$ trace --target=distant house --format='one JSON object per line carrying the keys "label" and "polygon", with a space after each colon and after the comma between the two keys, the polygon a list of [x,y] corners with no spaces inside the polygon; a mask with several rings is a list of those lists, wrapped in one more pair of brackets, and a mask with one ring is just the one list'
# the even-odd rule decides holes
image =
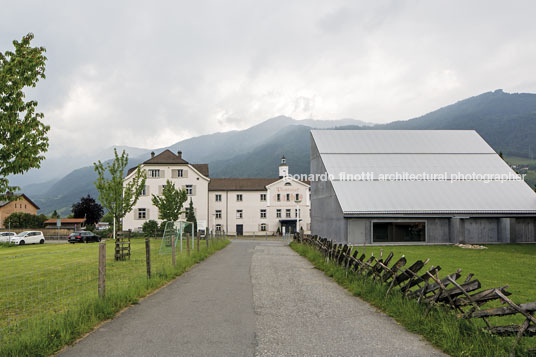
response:
{"label": "distant house", "polygon": [[36,215],[39,208],[37,205],[24,194],[19,194],[17,200],[9,201],[0,201],[0,227],[4,228],[4,222],[6,218],[13,213],[18,212],[27,213],[31,214]]}
{"label": "distant house", "polygon": [[[61,227],[59,228],[66,229],[80,230],[85,224],[86,219],[84,218],[67,218],[63,219],[60,219],[61,223]],[[56,228],[57,226],[57,219],[49,219],[44,222],[45,228]]]}
{"label": "distant house", "polygon": [[99,231],[106,230],[110,228],[110,224],[107,222],[98,222],[95,226],[95,228]]}
{"label": "distant house", "polygon": [[311,229],[313,234],[343,242],[356,244],[415,243],[456,243],[464,241],[470,243],[505,243],[536,242],[536,194],[496,153],[474,130],[312,130],[311,135],[311,175],[320,177],[311,183]]}

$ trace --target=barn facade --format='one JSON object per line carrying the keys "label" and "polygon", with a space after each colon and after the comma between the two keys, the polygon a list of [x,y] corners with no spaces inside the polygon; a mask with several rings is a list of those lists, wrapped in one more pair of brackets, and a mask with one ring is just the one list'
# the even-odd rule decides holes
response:
{"label": "barn facade", "polygon": [[495,152],[475,131],[409,130],[312,130],[311,135],[311,233],[353,244],[394,244],[459,243],[507,243],[536,242],[536,194]]}

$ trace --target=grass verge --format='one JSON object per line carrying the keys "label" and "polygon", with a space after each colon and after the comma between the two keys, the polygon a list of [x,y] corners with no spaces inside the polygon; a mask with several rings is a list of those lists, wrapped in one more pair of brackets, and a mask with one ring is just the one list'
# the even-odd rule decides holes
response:
{"label": "grass verge", "polygon": [[[322,254],[317,250],[309,246],[293,242],[289,245],[299,254],[309,260],[312,264],[354,295],[363,299],[392,317],[409,331],[423,336],[432,344],[448,354],[454,356],[506,356],[510,354],[513,338],[498,337],[482,330],[479,325],[470,320],[457,319],[454,313],[445,308],[432,309],[428,316],[424,315],[426,307],[413,300],[405,299],[396,291],[385,297],[387,286],[375,283],[368,279],[358,277],[354,274],[347,274],[343,268],[331,262],[326,262]],[[521,344],[516,348],[515,355],[520,356],[526,355],[525,339],[522,339]]]}
{"label": "grass verge", "polygon": [[[107,290],[106,297],[101,299],[93,295],[73,306],[66,307],[63,312],[48,316],[40,316],[27,322],[27,328],[21,329],[17,335],[3,341],[0,347],[0,356],[48,356],[87,333],[102,321],[112,318],[120,311],[126,307],[136,303],[142,298],[188,270],[194,265],[229,244],[229,240],[220,240],[214,242],[211,247],[203,249],[199,252],[193,251],[190,256],[183,254],[174,267],[169,264],[160,266],[154,270],[151,279],[141,276],[131,277],[122,284],[115,284],[113,289]],[[39,300],[34,303],[39,304]]]}

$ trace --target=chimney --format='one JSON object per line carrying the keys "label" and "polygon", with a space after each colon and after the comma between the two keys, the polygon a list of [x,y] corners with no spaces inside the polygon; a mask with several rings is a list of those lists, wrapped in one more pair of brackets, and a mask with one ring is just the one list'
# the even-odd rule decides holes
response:
{"label": "chimney", "polygon": [[182,151],[178,150],[180,151],[177,151],[177,155],[179,159],[182,159]]}
{"label": "chimney", "polygon": [[155,151],[151,152],[151,158],[154,158],[155,156],[155,152],[153,152]]}

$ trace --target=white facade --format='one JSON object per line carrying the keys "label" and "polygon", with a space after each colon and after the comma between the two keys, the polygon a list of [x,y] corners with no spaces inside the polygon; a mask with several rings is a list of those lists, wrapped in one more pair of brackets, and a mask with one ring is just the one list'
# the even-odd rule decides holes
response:
{"label": "white facade", "polygon": [[306,233],[310,233],[310,206],[309,185],[291,178],[275,179],[264,188],[250,189],[243,188],[221,189],[213,189],[209,187],[209,229],[216,232],[223,231],[229,235],[274,235],[280,233],[289,233],[303,228]]}
{"label": "white facade", "polygon": [[[187,189],[188,193],[188,200],[184,203],[184,208],[188,207],[190,200],[192,200],[197,221],[200,228],[207,225],[208,209],[208,186],[209,178],[204,175],[193,165],[186,163],[152,164],[148,162],[139,165],[142,170],[146,171],[147,177],[145,191],[139,199],[132,211],[128,213],[123,219],[123,229],[136,231],[141,230],[142,224],[149,220],[156,220],[160,225],[161,221],[158,217],[158,208],[152,204],[152,194],[158,195],[162,193],[162,188],[168,180],[174,183],[176,188]],[[135,175],[135,169],[128,174],[124,180],[124,184],[128,183]]]}
{"label": "white facade", "polygon": [[[145,192],[139,199],[132,211],[123,218],[123,230],[141,231],[142,225],[149,220],[161,221],[158,217],[158,208],[152,204],[152,194],[159,195],[167,180],[171,180],[176,187],[188,190],[188,200],[184,207],[192,200],[199,229],[207,228],[212,232],[219,232],[231,235],[273,235],[284,232],[289,233],[303,228],[306,233],[310,233],[310,199],[309,184],[287,177],[268,179],[244,178],[208,178],[208,166],[191,164],[183,160],[180,152],[176,155],[167,150],[141,164],[140,168],[147,173]],[[279,168],[279,173],[288,174],[288,167],[284,158]],[[124,180],[124,185],[131,181],[136,171],[131,170]]]}

